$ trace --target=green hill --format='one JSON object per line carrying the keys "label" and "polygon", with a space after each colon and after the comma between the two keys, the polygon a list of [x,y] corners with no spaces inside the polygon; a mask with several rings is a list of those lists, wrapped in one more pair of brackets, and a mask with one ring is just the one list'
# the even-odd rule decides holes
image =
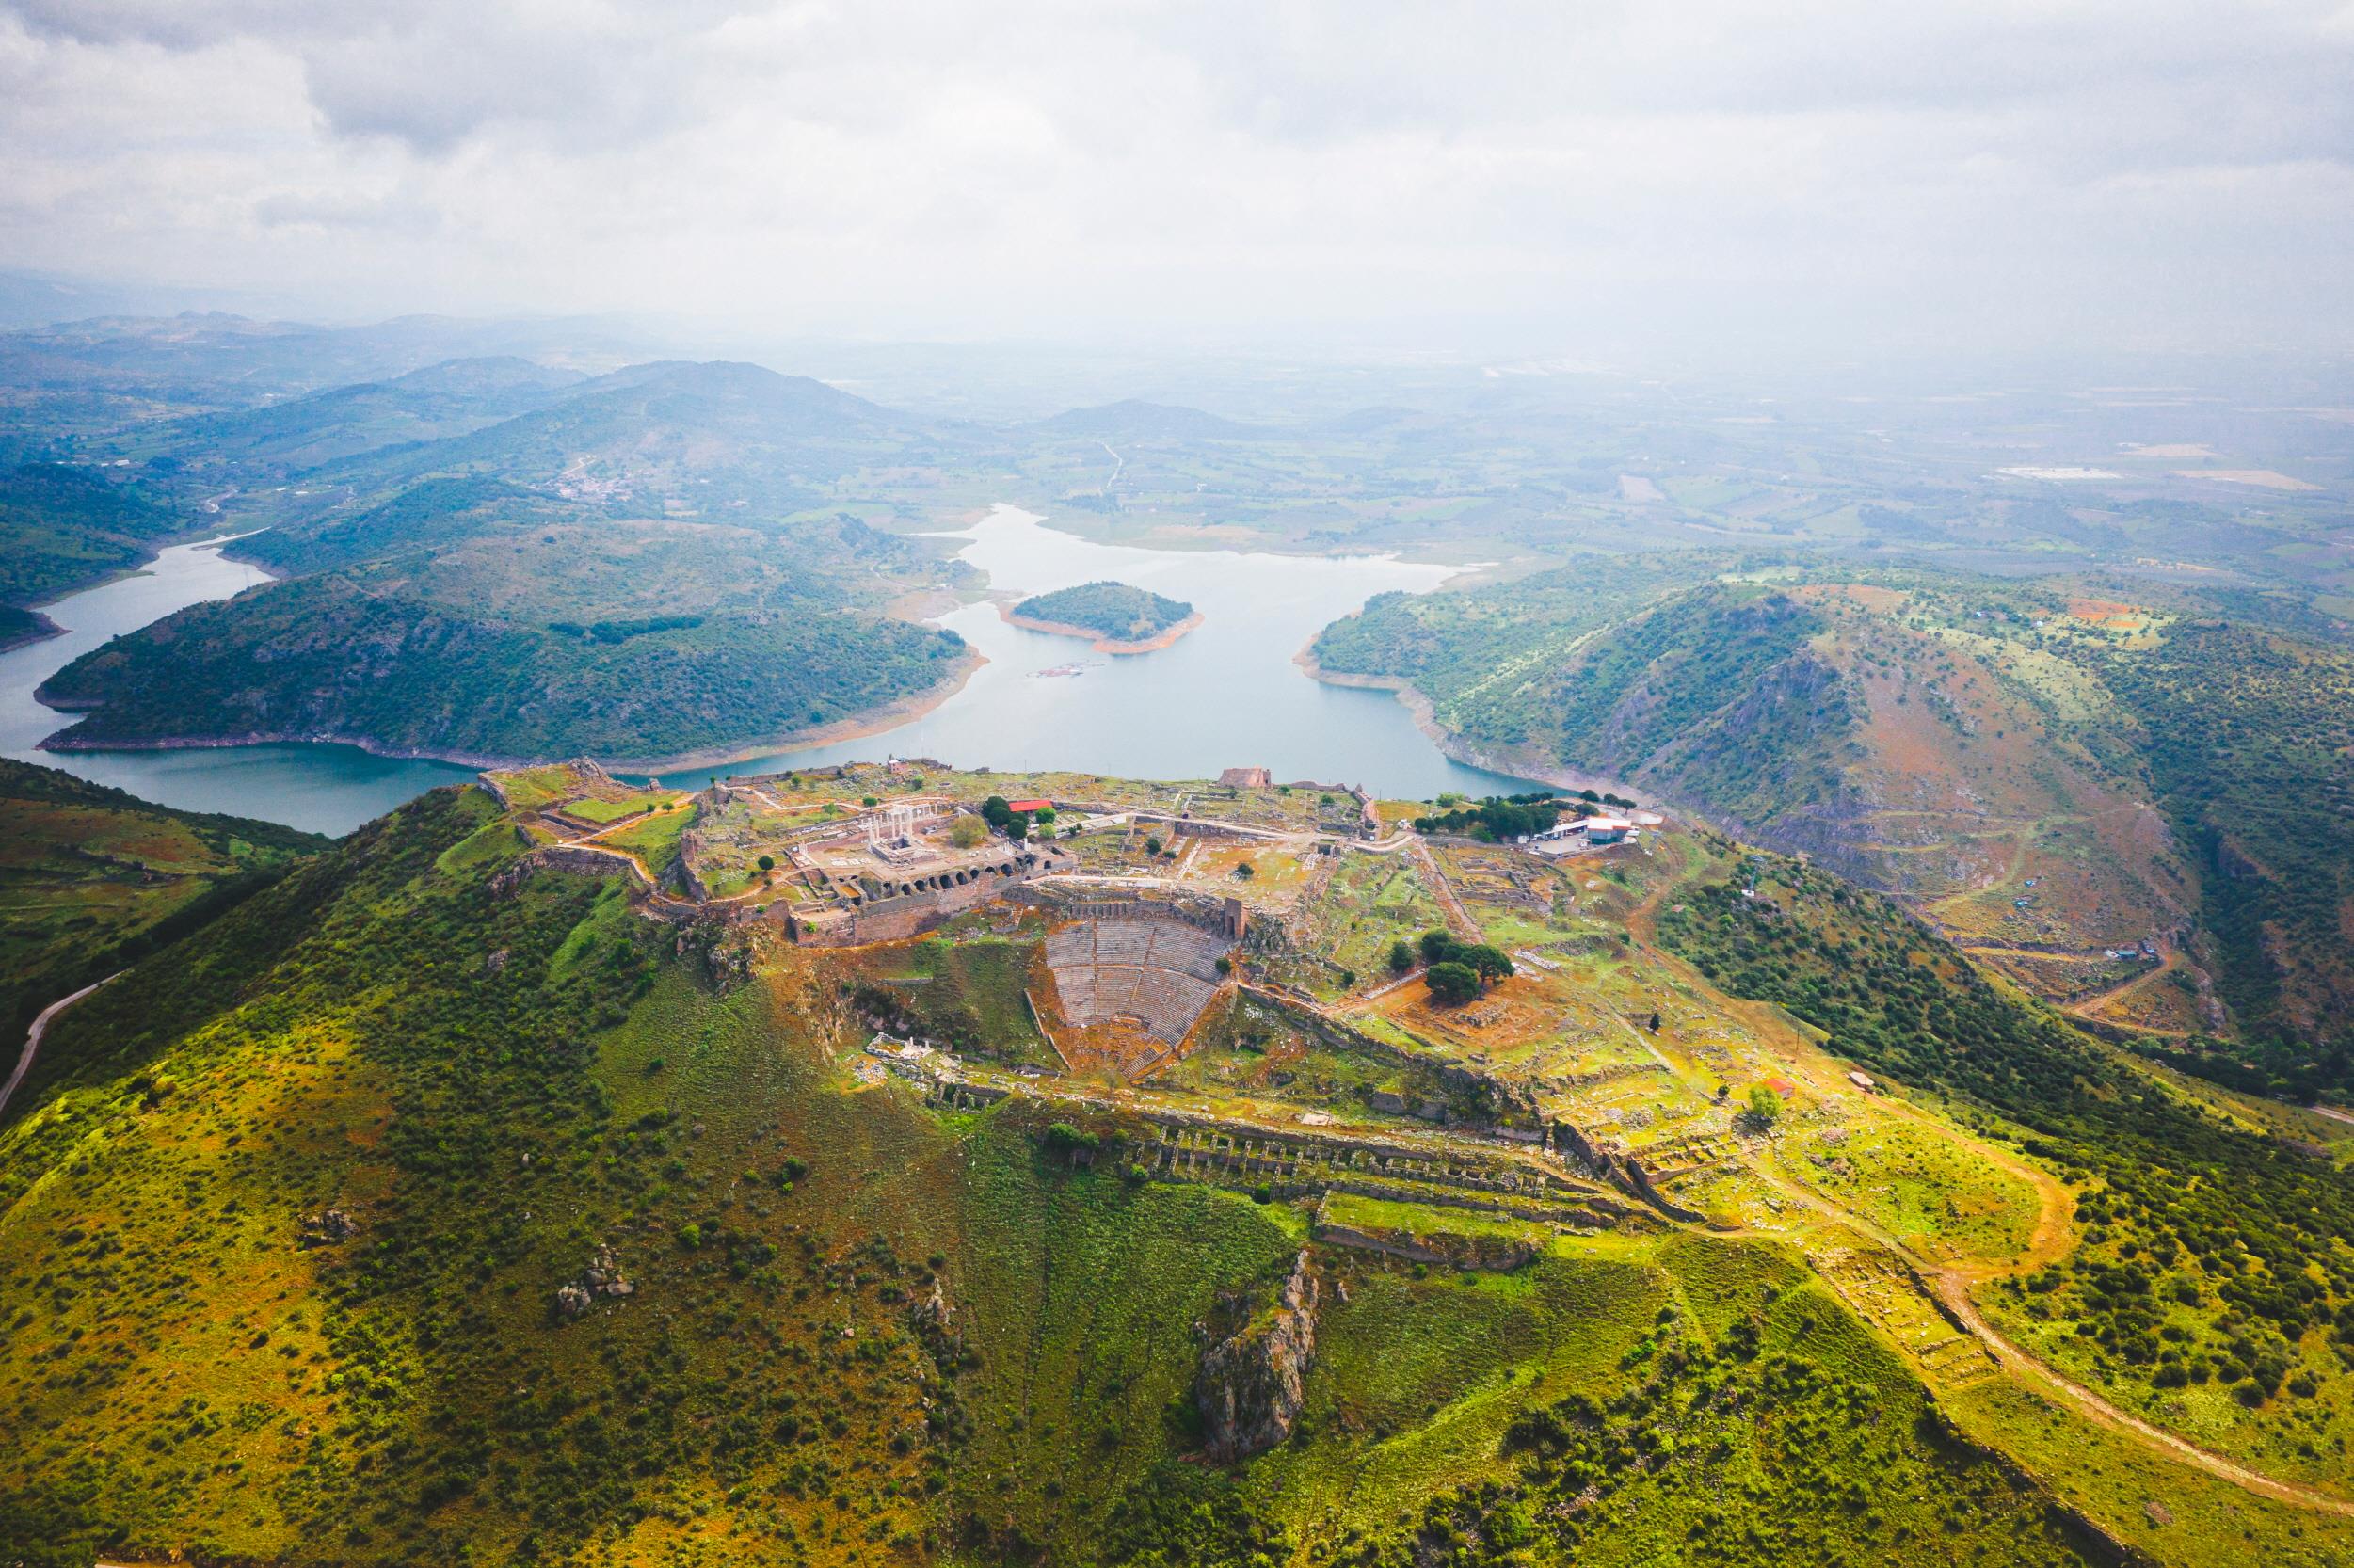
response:
{"label": "green hill", "polygon": [[39,1009],[84,984],[121,968],[156,946],[204,923],[279,877],[299,857],[326,848],[329,840],[268,823],[166,808],[47,768],[0,760],[0,1028],[18,1032]]}
{"label": "green hill", "polygon": [[497,759],[592,755],[625,760],[737,751],[929,692],[961,674],[969,654],[960,638],[882,614],[886,595],[938,569],[920,549],[845,516],[766,525],[611,518],[596,509],[486,479],[430,480],[376,507],[294,523],[242,541],[256,558],[297,576],[177,613],[75,660],[42,688],[56,705],[91,711],[56,743],[64,748],[182,744],[232,737],[340,738],[392,753]]}
{"label": "green hill", "polygon": [[[1776,1195],[1801,1190],[1697,1171],[1673,1190],[1706,1225],[1638,1207],[1613,1225],[1534,1224],[1497,1193],[1486,1210],[1373,1199],[1321,1207],[1270,1169],[1227,1180],[1149,1173],[1151,1080],[1118,1107],[1049,1080],[985,1107],[934,1101],[863,1063],[871,1025],[845,1011],[857,977],[892,959],[632,908],[625,883],[557,868],[484,789],[439,790],[296,866],[282,879],[58,1020],[23,1111],[0,1130],[0,1543],[11,1560],[1423,1566],[1430,1563],[2180,1563],[2322,1567],[2349,1541],[2340,1520],[2244,1491],[2041,1401],[2029,1384],[1941,1359],[1958,1340],[1885,1317],[1901,1276],[1855,1272],[1873,1241]],[[1689,837],[1596,865],[1579,909],[1532,917],[1522,891],[1463,881],[1472,915],[1500,940],[1546,943],[1547,963],[1490,998],[1507,1016],[1466,1026],[1424,1019],[1421,1050],[1444,1057],[1458,1027],[1511,1031],[1510,1012],[1546,998],[1546,1013],[1649,991],[1672,1016],[1656,1050],[1721,1050],[1737,994],[1775,999],[1890,1080],[1950,1096],[1985,1134],[1949,1125],[1934,1096],[1808,1109],[1798,1091],[1779,1134],[1746,1134],[1725,1168],[1807,1170],[1799,1149],[1828,1130],[1866,1198],[1907,1127],[1949,1149],[2066,1173],[2087,1230],[2059,1264],[1979,1292],[2039,1350],[2153,1418],[2172,1422],[2170,1368],[2237,1391],[2208,1433],[2249,1460],[2306,1479],[2329,1471],[2346,1183],[2329,1164],[2214,1122],[1978,977],[1899,912],[1821,873]],[[1296,1376],[1289,1437],[1229,1465],[1208,1463],[1202,1389],[1212,1369],[1312,1318],[1313,1353],[1233,1384],[1246,1417]],[[1287,1094],[1308,1095],[1329,1045],[1304,1052],[1263,1023],[1209,1050],[1286,1068]],[[905,948],[932,977],[1014,942],[988,921]],[[1421,1239],[1431,1260],[1384,1256],[1330,1224]],[[1658,905],[1670,957],[1627,952],[1638,909]],[[534,801],[584,782],[560,769],[507,781]],[[2230,1186],[2210,1223],[2175,1176]],[[1624,1106],[1673,1078],[1598,1084]],[[1436,851],[1467,879],[1479,848]]]}
{"label": "green hill", "polygon": [[390,446],[425,442],[474,431],[553,401],[584,377],[507,356],[448,361],[381,381],[360,382],[253,408],[201,415],[136,433],[139,448],[183,455],[182,472],[250,471],[243,476],[257,484],[266,476],[285,476]]}
{"label": "green hill", "polygon": [[672,504],[705,517],[748,508],[757,519],[829,503],[835,483],[864,472],[921,470],[971,446],[970,439],[941,431],[807,377],[786,376],[747,363],[649,362],[568,388],[556,402],[465,435],[360,455],[312,470],[314,483],[380,497],[433,476],[486,476],[529,486],[593,504],[644,514]]}
{"label": "green hill", "polygon": [[73,662],[42,687],[44,701],[92,711],[49,744],[65,749],[198,743],[226,738],[342,739],[392,754],[509,760],[583,755],[634,760],[741,750],[927,692],[960,674],[969,654],[960,637],[869,614],[800,609],[750,615],[671,611],[648,616],[566,607],[593,620],[546,620],[452,602],[390,568],[360,568],[282,583],[183,611]]}
{"label": "green hill", "polygon": [[1117,582],[1098,581],[1031,597],[1015,605],[1013,614],[1023,619],[1081,630],[1113,642],[1145,642],[1184,622],[1193,612],[1193,605]]}
{"label": "green hill", "polygon": [[[294,579],[168,616],[75,662],[45,687],[56,703],[90,712],[56,744],[66,747],[191,744],[244,737],[338,738],[392,753],[502,760],[588,754],[627,761],[737,754],[939,690],[970,663],[961,640],[890,615],[896,599],[964,575],[937,551],[816,504],[867,465],[920,465],[939,440],[910,421],[819,383],[738,364],[650,363],[582,383],[518,359],[441,363],[390,380],[162,426],[140,437],[185,484],[302,476],[302,485],[262,488],[248,504],[268,525],[240,540],[239,552]],[[101,481],[64,469],[18,472],[47,486],[131,504]]]}
{"label": "green hill", "polygon": [[[1810,854],[1908,902],[2014,980],[2052,999],[2070,1000],[2198,1069],[2250,1087],[2305,1095],[2354,1083],[2354,966],[2346,962],[2340,913],[2354,897],[2354,845],[2344,830],[2354,730],[2354,663],[2268,600],[2062,579],[1995,580],[1926,571],[1736,570],[1721,557],[1665,568],[1640,563],[1563,570],[1462,594],[1382,598],[1321,635],[1314,651],[1325,672],[1404,680],[1432,700],[1436,720],[1482,754],[1534,772],[1561,768],[1649,788],[1764,844]],[[2148,942],[2156,959],[2112,956]]]}
{"label": "green hill", "polygon": [[[1942,1421],[1901,1363],[1771,1247],[1650,1238],[1570,1240],[1515,1274],[1427,1272],[1330,1253],[1308,1438],[1234,1471],[1191,1465],[1198,1324],[1265,1310],[1305,1238],[1298,1211],[1211,1187],[1129,1181],[1104,1161],[1079,1164],[1043,1109],[939,1115],[901,1094],[861,1090],[827,1059],[838,994],[825,963],[784,952],[745,964],[721,931],[674,932],[629,913],[617,882],[516,869],[522,846],[483,791],[438,792],[372,827],[65,1016],[32,1084],[39,1102],[0,1137],[0,1416],[25,1438],[0,1459],[0,1537],[33,1562],[165,1552],[264,1563],[537,1559],[584,1561],[1419,1562],[1433,1549],[1636,1563],[1694,1540],[1731,1561],[1770,1537],[1806,1559],[1945,1561],[1957,1534],[1986,1562],[2103,1560],[2097,1538]],[[1136,1134],[1098,1116],[1089,1145]]]}

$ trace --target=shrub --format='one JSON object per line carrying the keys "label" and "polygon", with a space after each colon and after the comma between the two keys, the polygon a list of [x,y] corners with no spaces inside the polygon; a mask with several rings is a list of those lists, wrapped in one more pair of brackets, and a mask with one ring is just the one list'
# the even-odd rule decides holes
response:
{"label": "shrub", "polygon": [[1081,1129],[1070,1123],[1058,1121],[1049,1125],[1045,1135],[1045,1143],[1049,1151],[1065,1157],[1079,1151],[1095,1151],[1100,1147],[1101,1140],[1097,1135]]}

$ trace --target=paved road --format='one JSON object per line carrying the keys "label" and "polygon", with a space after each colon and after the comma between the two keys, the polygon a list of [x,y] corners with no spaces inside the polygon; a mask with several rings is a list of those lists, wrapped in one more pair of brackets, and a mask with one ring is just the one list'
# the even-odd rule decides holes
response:
{"label": "paved road", "polygon": [[50,1004],[33,1020],[14,1068],[4,1086],[0,1086],[0,1112],[4,1112],[9,1099],[33,1064],[42,1037],[53,1019],[72,1005],[120,976],[121,970],[115,975],[110,975]]}

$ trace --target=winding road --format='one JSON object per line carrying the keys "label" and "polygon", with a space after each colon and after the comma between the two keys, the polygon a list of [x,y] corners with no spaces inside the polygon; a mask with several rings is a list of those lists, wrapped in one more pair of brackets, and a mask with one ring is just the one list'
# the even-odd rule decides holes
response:
{"label": "winding road", "polygon": [[119,971],[49,1004],[38,1015],[31,1024],[15,1066],[4,1085],[0,1085],[0,1112],[4,1112],[8,1101],[33,1064],[41,1040],[50,1023],[64,1011],[120,976],[123,971]]}

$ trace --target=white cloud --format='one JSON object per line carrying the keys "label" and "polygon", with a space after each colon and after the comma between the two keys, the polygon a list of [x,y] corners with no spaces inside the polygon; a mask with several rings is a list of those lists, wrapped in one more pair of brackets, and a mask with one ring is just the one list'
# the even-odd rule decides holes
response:
{"label": "white cloud", "polygon": [[1832,330],[1863,342],[1889,329],[1946,341],[2213,342],[2253,334],[2306,344],[2354,337],[2342,261],[2354,231],[2354,26],[2330,4],[2056,4],[1735,6],[1023,5],[440,0],[360,8],[264,0],[0,0],[0,263],[234,287],[280,286],[369,309],[664,309],[846,331],[1258,333],[1311,324],[1409,337],[1474,319],[1545,336],[1687,343],[1713,332]]}

